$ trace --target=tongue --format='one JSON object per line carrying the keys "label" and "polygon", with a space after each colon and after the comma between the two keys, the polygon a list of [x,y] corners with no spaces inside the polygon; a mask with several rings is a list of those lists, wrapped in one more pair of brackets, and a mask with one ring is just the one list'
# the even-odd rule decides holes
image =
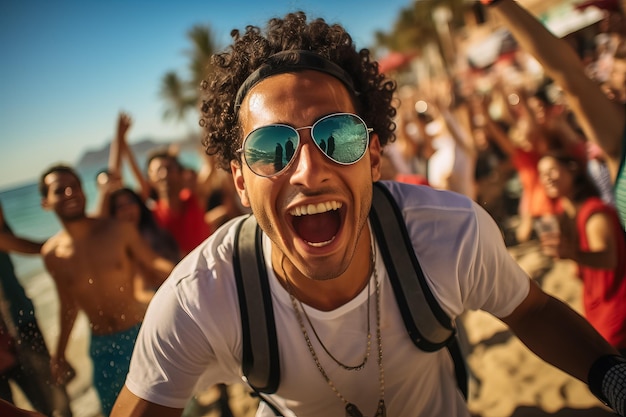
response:
{"label": "tongue", "polygon": [[319,214],[298,216],[294,217],[294,227],[299,236],[304,240],[311,243],[319,243],[331,240],[338,233],[340,222],[340,217],[337,210],[331,211]]}

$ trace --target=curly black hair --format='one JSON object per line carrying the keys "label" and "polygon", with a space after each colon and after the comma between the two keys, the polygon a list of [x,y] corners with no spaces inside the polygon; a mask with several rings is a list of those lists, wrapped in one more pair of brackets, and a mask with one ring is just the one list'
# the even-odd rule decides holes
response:
{"label": "curly black hair", "polygon": [[378,63],[370,59],[370,53],[366,48],[357,52],[351,37],[340,24],[328,24],[322,17],[308,22],[305,12],[288,13],[284,18],[271,18],[264,33],[258,26],[247,26],[243,36],[237,29],[231,32],[233,42],[226,51],[213,55],[209,78],[202,82],[202,100],[200,125],[206,130],[202,143],[209,155],[217,155],[219,164],[223,169],[230,170],[229,165],[232,160],[240,160],[240,155],[235,151],[241,147],[242,134],[235,107],[235,98],[239,88],[249,75],[266,62],[269,57],[281,51],[304,50],[313,52],[337,64],[349,74],[357,91],[355,107],[368,126],[377,133],[382,146],[395,139],[395,125],[393,121],[396,111],[392,104],[396,83],[378,72]]}

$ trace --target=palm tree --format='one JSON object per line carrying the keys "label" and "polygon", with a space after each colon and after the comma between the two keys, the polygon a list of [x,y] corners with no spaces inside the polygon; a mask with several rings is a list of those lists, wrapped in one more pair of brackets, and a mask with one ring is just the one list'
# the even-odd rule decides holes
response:
{"label": "palm tree", "polygon": [[463,17],[465,10],[473,3],[469,3],[465,0],[418,0],[405,8],[401,9],[394,25],[390,33],[376,33],[376,37],[377,46],[381,48],[393,51],[403,52],[419,50],[427,44],[434,41],[438,43],[438,38],[433,17],[433,12],[437,7],[444,6],[449,7],[452,13],[452,26],[458,27],[463,25]]}
{"label": "palm tree", "polygon": [[192,47],[185,52],[190,57],[189,66],[190,75],[189,79],[184,79],[175,72],[171,71],[165,74],[161,82],[160,96],[165,99],[167,107],[163,114],[164,119],[169,119],[174,118],[178,121],[183,121],[188,113],[198,108],[199,96],[199,87],[201,82],[211,70],[210,58],[217,49],[215,39],[209,25],[196,25],[187,33],[187,37],[191,40]]}
{"label": "palm tree", "polygon": [[161,97],[165,99],[167,106],[163,115],[164,119],[170,119],[175,118],[177,122],[184,120],[187,113],[190,109],[194,108],[197,101],[197,98],[193,96],[187,87],[187,85],[175,72],[171,71],[164,75],[162,80],[160,93]]}
{"label": "palm tree", "polygon": [[210,63],[211,56],[216,52],[216,42],[213,34],[211,30],[208,26],[198,25],[192,28],[188,33],[188,37],[192,42],[193,48],[187,52],[191,59],[189,68],[192,76],[191,81],[194,88],[198,88],[200,84],[212,70]]}
{"label": "palm tree", "polygon": [[[463,26],[466,12],[474,3],[467,0],[416,0],[408,6],[400,10],[393,26],[389,33],[375,32],[376,45],[373,49],[381,55],[389,55],[395,53],[406,54],[410,56],[428,56],[432,57],[431,53],[436,51],[441,58],[442,64],[438,66],[432,59],[425,58],[421,60],[427,63],[430,71],[450,71],[454,61],[454,31]],[[437,18],[443,10],[447,10],[448,15],[445,23],[441,24]],[[380,60],[384,56],[379,56]]]}

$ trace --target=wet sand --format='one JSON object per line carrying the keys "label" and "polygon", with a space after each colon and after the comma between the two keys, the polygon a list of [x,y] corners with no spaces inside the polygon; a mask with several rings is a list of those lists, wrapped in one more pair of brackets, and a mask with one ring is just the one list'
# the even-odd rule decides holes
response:
{"label": "wet sand", "polygon": [[[464,319],[470,344],[467,362],[476,378],[470,382],[469,408],[476,417],[545,417],[549,416],[566,417],[606,417],[614,415],[589,393],[586,385],[538,359],[498,320],[483,312],[469,312]],[[575,265],[568,261],[552,261],[540,255],[536,241],[511,247],[510,252],[525,270],[549,293],[566,302],[579,312],[581,311],[581,284],[575,277]],[[68,385],[74,417],[98,417],[98,398],[91,384],[92,365],[88,355],[89,332],[86,318],[81,314],[72,333],[67,356],[77,371],[77,377]],[[56,317],[58,305],[52,280],[45,273],[26,289],[34,301],[39,321],[49,346],[53,346],[58,333],[58,325]],[[230,387],[231,407],[236,417],[254,417],[255,403],[240,387]],[[212,404],[216,399],[215,392],[209,391],[199,397],[195,416],[216,417],[221,414]],[[18,393],[16,400],[21,407],[29,408],[27,401]]]}

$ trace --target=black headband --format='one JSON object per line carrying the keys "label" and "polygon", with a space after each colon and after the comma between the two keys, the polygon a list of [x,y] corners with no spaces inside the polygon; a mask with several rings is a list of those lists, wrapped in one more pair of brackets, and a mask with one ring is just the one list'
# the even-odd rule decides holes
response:
{"label": "black headband", "polygon": [[265,63],[248,76],[238,90],[235,101],[235,113],[238,109],[249,90],[261,81],[271,76],[284,73],[301,71],[306,70],[313,70],[323,72],[336,78],[342,82],[348,89],[352,93],[357,94],[351,77],[345,70],[336,64],[316,53],[304,50],[289,50],[280,52],[270,56]]}

